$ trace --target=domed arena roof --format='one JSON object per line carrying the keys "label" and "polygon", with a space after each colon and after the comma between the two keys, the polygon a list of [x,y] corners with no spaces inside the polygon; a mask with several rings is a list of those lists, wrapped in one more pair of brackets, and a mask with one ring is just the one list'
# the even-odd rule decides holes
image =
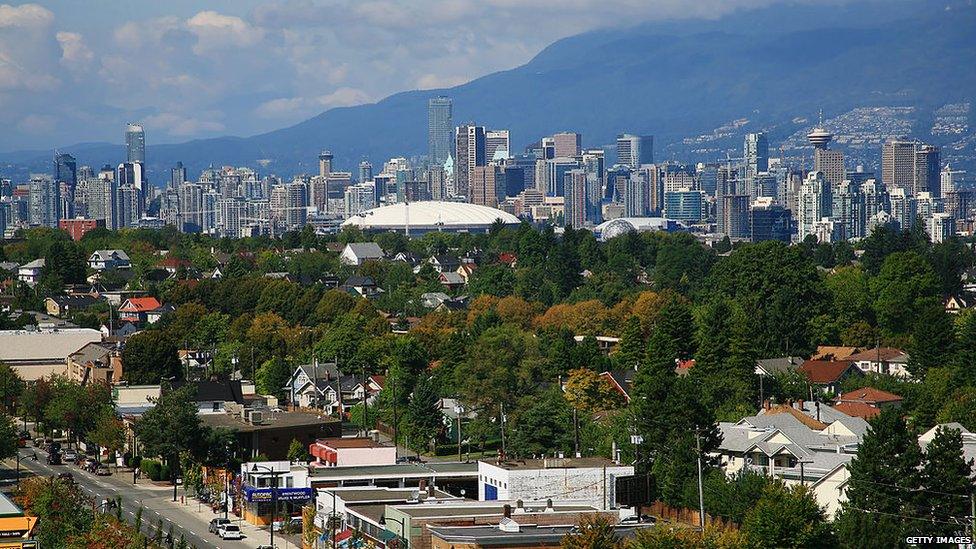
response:
{"label": "domed arena roof", "polygon": [[496,220],[500,220],[507,225],[514,225],[521,222],[518,218],[506,212],[490,207],[467,203],[440,201],[419,201],[421,202],[398,203],[369,210],[353,216],[343,222],[343,226],[357,226],[364,230],[406,230],[408,222],[410,231],[420,233],[434,231],[465,232],[487,231]]}

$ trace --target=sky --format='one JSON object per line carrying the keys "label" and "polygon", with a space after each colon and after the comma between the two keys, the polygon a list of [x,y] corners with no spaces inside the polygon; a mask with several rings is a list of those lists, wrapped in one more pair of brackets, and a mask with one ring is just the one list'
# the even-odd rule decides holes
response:
{"label": "sky", "polygon": [[0,126],[0,151],[54,147],[94,141],[121,142],[124,122],[143,122],[149,143],[180,142],[219,135],[251,135],[294,124],[331,108],[374,102],[399,91],[450,87],[493,72],[521,65],[557,39],[599,28],[661,19],[719,17],[734,9],[763,6],[777,0],[350,0],[221,0],[201,1],[179,0],[42,0],[32,3],[0,4]]}

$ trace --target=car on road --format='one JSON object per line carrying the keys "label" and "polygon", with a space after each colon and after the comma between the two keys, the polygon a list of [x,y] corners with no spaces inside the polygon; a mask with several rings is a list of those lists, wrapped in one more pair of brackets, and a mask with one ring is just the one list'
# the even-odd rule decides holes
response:
{"label": "car on road", "polygon": [[654,517],[644,514],[639,515],[631,515],[626,517],[621,520],[618,524],[622,526],[630,525],[647,524],[653,524],[657,521]]}
{"label": "car on road", "polygon": [[244,538],[243,534],[238,526],[234,524],[224,524],[218,530],[218,534],[221,539],[226,540],[239,540]]}
{"label": "car on road", "polygon": [[231,523],[230,519],[222,518],[215,518],[210,521],[208,528],[208,531],[213,534],[217,534],[220,527]]}
{"label": "car on road", "polygon": [[63,452],[63,458],[66,462],[73,463],[77,461],[78,457],[78,453],[74,450],[68,449]]}
{"label": "car on road", "polygon": [[303,521],[301,516],[295,516],[286,519],[276,520],[272,526],[275,531],[279,531],[287,533],[297,532],[301,532],[303,527]]}
{"label": "car on road", "polygon": [[62,463],[61,454],[57,452],[53,452],[48,454],[47,459],[47,465],[61,465]]}
{"label": "car on road", "polygon": [[95,475],[100,476],[108,476],[111,474],[109,468],[103,464],[99,464],[94,471]]}

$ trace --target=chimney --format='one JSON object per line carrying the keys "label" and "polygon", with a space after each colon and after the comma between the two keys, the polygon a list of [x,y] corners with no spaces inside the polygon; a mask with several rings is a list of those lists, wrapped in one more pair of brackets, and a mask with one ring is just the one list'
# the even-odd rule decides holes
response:
{"label": "chimney", "polygon": [[509,504],[505,504],[503,507],[503,514],[505,518],[509,518],[510,520],[512,513],[512,508]]}
{"label": "chimney", "polygon": [[516,502],[516,508],[519,509],[523,509],[524,505],[524,503],[522,499],[518,499]]}
{"label": "chimney", "polygon": [[552,498],[548,499],[547,499],[545,512],[552,512],[554,511]]}

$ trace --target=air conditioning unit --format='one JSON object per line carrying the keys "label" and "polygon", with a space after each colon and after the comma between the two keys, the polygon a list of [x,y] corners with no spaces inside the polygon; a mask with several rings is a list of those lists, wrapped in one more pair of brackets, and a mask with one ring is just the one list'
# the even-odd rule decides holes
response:
{"label": "air conditioning unit", "polygon": [[263,420],[263,411],[250,410],[248,414],[248,422],[252,424],[260,424]]}

